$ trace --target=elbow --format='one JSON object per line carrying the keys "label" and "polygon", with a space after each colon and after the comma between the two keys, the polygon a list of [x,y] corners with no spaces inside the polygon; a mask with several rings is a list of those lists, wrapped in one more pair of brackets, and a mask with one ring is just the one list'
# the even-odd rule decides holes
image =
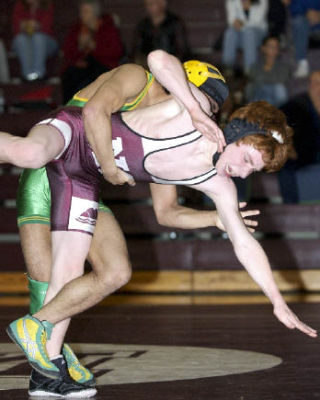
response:
{"label": "elbow", "polygon": [[87,102],[83,108],[82,113],[82,114],[84,121],[85,122],[92,121],[96,118],[98,111],[96,106],[90,103],[90,100],[88,103]]}
{"label": "elbow", "polygon": [[158,224],[164,226],[168,226],[167,223],[165,216],[165,213],[160,212],[156,212],[156,219]]}
{"label": "elbow", "polygon": [[163,50],[154,50],[148,54],[147,61],[149,67],[151,71],[154,70],[161,70],[165,69],[167,62],[168,57],[170,57],[168,53]]}
{"label": "elbow", "polygon": [[156,219],[159,225],[167,227],[171,227],[173,226],[172,224],[168,213],[162,210],[156,210],[155,215],[156,213]]}

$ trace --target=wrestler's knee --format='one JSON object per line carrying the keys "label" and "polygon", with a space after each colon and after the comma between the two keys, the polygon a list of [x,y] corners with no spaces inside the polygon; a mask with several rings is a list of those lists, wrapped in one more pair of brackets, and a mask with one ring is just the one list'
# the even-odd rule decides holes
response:
{"label": "wrestler's knee", "polygon": [[[127,257],[117,257],[112,264],[108,263],[101,264],[101,259],[100,264],[97,260],[91,260],[93,271],[97,278],[98,283],[102,289],[102,291],[106,293],[110,292],[110,290],[114,291],[120,288],[125,285],[130,281],[132,273],[131,265]],[[97,268],[98,262],[100,266]]]}
{"label": "wrestler's knee", "polygon": [[116,290],[124,286],[131,280],[132,274],[132,268],[130,263],[128,259],[119,264],[119,268],[114,271],[114,277],[113,282],[114,280],[115,290]]}

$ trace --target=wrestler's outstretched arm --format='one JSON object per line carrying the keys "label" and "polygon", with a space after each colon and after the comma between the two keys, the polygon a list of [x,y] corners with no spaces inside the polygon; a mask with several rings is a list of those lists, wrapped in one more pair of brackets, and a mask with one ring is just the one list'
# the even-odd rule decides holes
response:
{"label": "wrestler's outstretched arm", "polygon": [[279,320],[290,329],[298,329],[312,337],[317,337],[317,331],[308,326],[298,319],[298,317],[290,310],[280,292],[274,280],[270,265],[267,257],[264,251],[258,242],[248,232],[243,223],[238,211],[237,204],[237,195],[235,186],[231,180],[227,181],[222,182],[215,182],[216,187],[219,186],[219,191],[206,192],[212,199],[215,203],[220,216],[235,250],[236,256],[254,280],[255,280],[272,303],[274,308],[274,313]]}
{"label": "wrestler's outstretched arm", "polygon": [[[290,329],[297,329],[312,337],[317,337],[317,331],[308,326],[298,319],[298,317],[290,310],[280,292],[275,282],[267,256],[261,246],[247,230],[238,211],[237,200],[237,194],[235,186],[231,180],[219,179],[219,177],[214,177],[215,181],[211,180],[202,185],[198,185],[199,189],[204,191],[215,203],[221,219],[225,227],[233,246],[235,252],[238,259],[248,272],[261,288],[273,305],[274,309],[274,313],[279,320]],[[214,189],[210,190],[210,181]]]}
{"label": "wrestler's outstretched arm", "polygon": [[[172,185],[168,185],[150,184],[151,193],[153,202],[153,206],[158,223],[165,226],[182,229],[197,229],[210,227],[214,226],[222,230],[226,230],[217,212],[213,210],[197,210],[183,206],[178,203],[178,199],[176,186]],[[241,212],[241,215],[250,232],[254,232],[258,222],[250,218],[261,213],[257,210],[248,210]],[[246,203],[240,203],[240,208],[245,207]]]}
{"label": "wrestler's outstretched arm", "polygon": [[176,57],[162,50],[156,50],[148,54],[148,65],[151,71],[159,83],[164,87],[185,106],[191,117],[195,128],[210,140],[218,143],[218,151],[222,152],[223,148],[226,144],[223,133],[216,123],[211,119],[194,96],[193,95],[189,85],[191,85],[188,81],[185,72],[181,63]]}

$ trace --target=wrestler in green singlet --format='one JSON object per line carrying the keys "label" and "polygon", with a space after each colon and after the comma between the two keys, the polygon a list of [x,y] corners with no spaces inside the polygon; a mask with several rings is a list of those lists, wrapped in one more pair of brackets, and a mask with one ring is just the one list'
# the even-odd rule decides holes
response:
{"label": "wrestler in green singlet", "polygon": [[[50,225],[51,203],[51,194],[50,187],[46,171],[46,166],[38,169],[25,169],[22,173],[20,178],[17,199],[17,222],[19,227],[25,224],[41,224]],[[34,280],[28,275],[30,295],[30,310],[31,314],[36,313],[42,307],[48,287],[48,283]],[[121,107],[120,111],[129,111],[135,109],[143,99],[154,81],[154,77],[150,72],[146,71],[147,77],[147,82],[145,87],[137,97],[131,103],[126,103]],[[79,97],[77,93],[67,104],[67,106],[74,106],[83,108],[89,99]],[[99,205],[99,211],[112,213],[100,198]]]}
{"label": "wrestler in green singlet", "polygon": [[[25,169],[20,178],[17,199],[17,212],[18,216],[17,221],[19,227],[25,224],[31,223],[38,224],[45,224],[50,225],[51,197],[50,188],[45,167],[37,169]],[[120,111],[130,111],[136,108],[146,95],[154,80],[153,76],[150,72],[146,71],[147,75],[147,82],[145,87],[133,102],[126,103],[121,107]],[[76,94],[67,104],[67,106],[74,106],[83,108],[89,99],[87,99],[80,97]],[[108,212],[112,212],[100,199],[99,204],[99,211]]]}

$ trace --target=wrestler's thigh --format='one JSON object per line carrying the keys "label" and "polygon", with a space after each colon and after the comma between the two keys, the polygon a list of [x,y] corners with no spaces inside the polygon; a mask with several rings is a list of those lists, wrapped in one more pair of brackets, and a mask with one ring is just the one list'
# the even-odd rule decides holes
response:
{"label": "wrestler's thigh", "polygon": [[40,281],[47,282],[50,280],[51,270],[51,242],[50,225],[42,224],[23,224],[19,229],[21,244],[27,270],[32,279]]}
{"label": "wrestler's thigh", "polygon": [[119,270],[131,270],[131,266],[129,260],[128,252],[124,236],[120,227],[114,216],[108,212],[103,212],[99,211],[97,222],[92,241],[88,257],[88,260],[95,272],[110,270],[116,268]]}

